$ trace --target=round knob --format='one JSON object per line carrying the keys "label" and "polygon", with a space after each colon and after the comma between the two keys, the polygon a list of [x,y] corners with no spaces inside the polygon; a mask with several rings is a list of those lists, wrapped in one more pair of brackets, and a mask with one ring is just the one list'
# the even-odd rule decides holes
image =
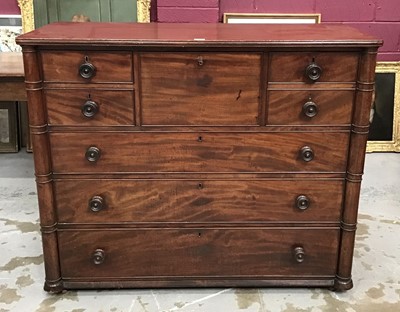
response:
{"label": "round knob", "polygon": [[197,58],[198,66],[203,66],[204,64],[204,60],[202,56],[200,56]]}
{"label": "round knob", "polygon": [[299,195],[296,200],[296,204],[297,208],[301,210],[305,210],[309,207],[310,203],[310,202],[307,196],[303,195]]}
{"label": "round knob", "polygon": [[305,252],[303,247],[297,247],[295,248],[294,249],[293,253],[294,255],[294,259],[297,261],[295,262],[302,263],[304,261],[305,257]]}
{"label": "round knob", "polygon": [[310,162],[314,158],[314,154],[313,150],[309,147],[307,146],[305,146],[301,148],[301,155],[302,159],[306,162]]}
{"label": "round knob", "polygon": [[104,207],[104,201],[102,197],[100,196],[94,196],[90,199],[89,204],[90,209],[94,212],[97,212],[103,209]]}
{"label": "round knob", "polygon": [[316,81],[321,77],[322,71],[321,67],[319,66],[314,62],[307,66],[306,71],[306,76],[311,80],[315,82]]}
{"label": "round knob", "polygon": [[89,147],[87,150],[85,155],[87,160],[90,162],[97,162],[99,160],[101,153],[99,148],[95,147]]}
{"label": "round knob", "polygon": [[82,107],[82,113],[85,117],[90,118],[94,117],[98,111],[98,106],[96,102],[89,100],[87,101],[86,101]]}
{"label": "round knob", "polygon": [[311,101],[307,101],[303,106],[303,112],[307,117],[311,118],[317,115],[318,111],[318,108],[315,102]]}
{"label": "round knob", "polygon": [[84,62],[84,63],[80,65],[79,69],[79,73],[81,77],[85,79],[89,79],[93,77],[95,74],[96,70],[95,66],[91,63],[87,61]]}
{"label": "round knob", "polygon": [[105,254],[104,250],[100,249],[96,249],[92,256],[93,263],[96,265],[102,264],[104,262],[105,258]]}

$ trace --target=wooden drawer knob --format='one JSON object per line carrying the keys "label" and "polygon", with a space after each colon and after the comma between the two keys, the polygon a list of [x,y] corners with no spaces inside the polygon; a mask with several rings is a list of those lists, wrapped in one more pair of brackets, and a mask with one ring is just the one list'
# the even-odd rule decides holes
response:
{"label": "wooden drawer knob", "polygon": [[294,258],[297,263],[302,263],[304,261],[305,257],[305,252],[303,247],[299,246],[297,247],[295,247],[293,251]]}
{"label": "wooden drawer knob", "polygon": [[105,258],[105,254],[104,250],[100,249],[96,249],[92,256],[93,263],[96,265],[102,264],[104,262]]}
{"label": "wooden drawer knob", "polygon": [[90,79],[95,75],[96,71],[96,70],[95,66],[91,63],[90,64],[88,56],[85,56],[85,60],[84,63],[81,64],[79,68],[79,73],[82,78],[86,79]]}
{"label": "wooden drawer knob", "polygon": [[98,110],[98,106],[96,102],[89,100],[83,104],[83,105],[81,110],[83,115],[87,118],[92,118],[97,114]]}
{"label": "wooden drawer knob", "polygon": [[302,158],[305,162],[309,162],[314,159],[314,154],[313,150],[309,147],[307,146],[305,146],[301,148],[300,153]]}
{"label": "wooden drawer knob", "polygon": [[97,162],[99,159],[101,155],[101,152],[99,148],[93,146],[88,148],[85,154],[86,159],[90,162]]}
{"label": "wooden drawer knob", "polygon": [[310,100],[311,101],[306,102],[303,106],[303,111],[304,115],[310,118],[311,118],[317,115],[318,111],[318,108],[316,103]]}
{"label": "wooden drawer knob", "polygon": [[304,195],[299,195],[296,199],[296,207],[301,210],[305,210],[309,207],[310,203],[310,201],[308,197]]}
{"label": "wooden drawer knob", "polygon": [[97,212],[103,209],[104,207],[104,199],[100,196],[94,196],[90,199],[89,203],[89,207],[91,211],[96,212]]}
{"label": "wooden drawer knob", "polygon": [[321,76],[322,72],[322,68],[313,61],[312,63],[307,66],[306,71],[306,75],[310,80],[314,82],[318,80]]}
{"label": "wooden drawer knob", "polygon": [[197,59],[198,66],[203,66],[204,64],[204,60],[202,56],[199,56]]}

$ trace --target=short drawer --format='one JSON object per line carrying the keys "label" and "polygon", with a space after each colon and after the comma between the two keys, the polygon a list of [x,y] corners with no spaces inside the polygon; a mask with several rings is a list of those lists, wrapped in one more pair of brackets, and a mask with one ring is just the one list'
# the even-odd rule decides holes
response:
{"label": "short drawer", "polygon": [[306,83],[321,82],[355,82],[358,68],[358,53],[336,52],[309,52],[299,53],[280,52],[271,54],[269,72],[268,78],[269,82],[302,82]]}
{"label": "short drawer", "polygon": [[61,271],[62,278],[114,278],[196,276],[274,276],[278,275],[293,276],[334,276],[336,269],[338,251],[339,229],[286,228],[254,229],[189,228],[185,229],[156,229],[125,229],[75,231],[71,230],[58,230],[58,237]]}
{"label": "short drawer", "polygon": [[111,82],[133,82],[132,54],[128,52],[98,52],[90,51],[86,52],[80,51],[42,51],[41,53],[44,81],[53,82],[73,82],[82,83]]}
{"label": "short drawer", "polygon": [[94,132],[89,135],[85,133],[50,133],[50,139],[52,154],[52,167],[54,173],[103,173],[126,172],[212,172],[216,173],[233,172],[345,172],[349,137],[349,132],[328,132],[254,133],[250,132],[240,133],[186,133],[152,132],[124,133]]}
{"label": "short drawer", "polygon": [[343,181],[283,180],[258,180],[254,181],[218,180],[97,180],[59,180],[55,182],[55,193],[58,221],[62,223],[105,223],[128,222],[140,223],[153,222],[233,222],[237,223],[260,222],[301,222],[306,221],[329,222],[339,222],[342,204]]}
{"label": "short drawer", "polygon": [[133,90],[103,90],[95,89],[91,90],[81,89],[64,89],[62,90],[45,90],[45,98],[48,111],[48,120],[50,125],[71,125],[90,126],[123,125],[134,125],[134,97]]}
{"label": "short drawer", "polygon": [[335,91],[295,90],[287,91],[283,90],[272,90],[268,92],[267,117],[267,125],[338,125],[351,124],[352,111],[354,96],[354,92],[350,90],[346,91],[336,90]]}
{"label": "short drawer", "polygon": [[257,125],[259,106],[261,59],[261,54],[229,53],[205,53],[145,53],[141,55],[141,112],[143,125]]}

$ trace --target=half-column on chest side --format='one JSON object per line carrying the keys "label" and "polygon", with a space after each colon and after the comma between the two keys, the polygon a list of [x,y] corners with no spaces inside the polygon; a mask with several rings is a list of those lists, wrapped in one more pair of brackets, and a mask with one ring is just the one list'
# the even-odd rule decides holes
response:
{"label": "half-column on chest side", "polygon": [[169,287],[312,286],[346,290],[352,287],[351,271],[360,187],[368,129],[377,48],[381,45],[380,41],[345,26],[308,25],[275,25],[187,24],[184,33],[179,25],[168,24],[78,23],[55,23],[18,37],[18,42],[23,48],[25,69],[46,273],[45,290],[52,292],[80,288]]}

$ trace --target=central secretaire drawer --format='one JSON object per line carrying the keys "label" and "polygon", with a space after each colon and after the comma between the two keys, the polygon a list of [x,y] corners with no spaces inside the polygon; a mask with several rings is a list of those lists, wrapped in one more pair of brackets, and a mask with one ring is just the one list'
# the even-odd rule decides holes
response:
{"label": "central secretaire drawer", "polygon": [[143,125],[256,125],[259,109],[261,54],[251,53],[200,53],[143,53],[140,58],[141,84],[141,113]]}
{"label": "central secretaire drawer", "polygon": [[272,132],[268,133],[238,132],[229,133],[219,132],[207,132],[201,133],[183,132],[92,132],[90,133],[50,133],[50,139],[52,154],[52,167],[54,173],[99,173],[132,172],[243,172],[345,172],[349,137],[348,132],[292,132],[282,133]]}

